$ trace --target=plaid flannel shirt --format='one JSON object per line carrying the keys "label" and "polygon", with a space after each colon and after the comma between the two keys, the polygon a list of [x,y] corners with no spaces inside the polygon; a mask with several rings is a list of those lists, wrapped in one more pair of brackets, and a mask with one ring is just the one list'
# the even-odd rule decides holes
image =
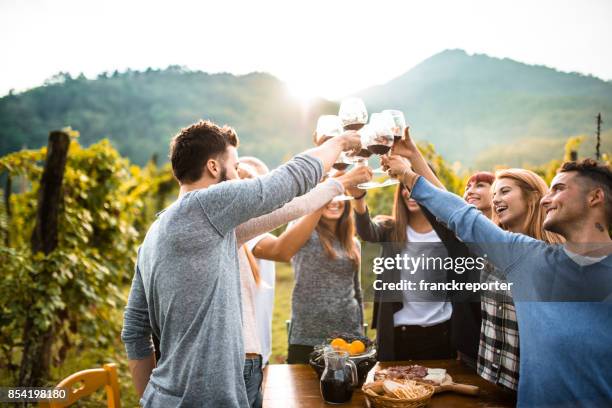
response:
{"label": "plaid flannel shirt", "polygon": [[[478,374],[486,380],[513,390],[517,390],[519,375],[519,334],[514,303],[510,291],[487,291],[482,294],[481,301],[482,318],[477,368]],[[493,282],[504,279],[496,275],[495,266],[488,264],[481,276],[481,280],[487,282]]]}

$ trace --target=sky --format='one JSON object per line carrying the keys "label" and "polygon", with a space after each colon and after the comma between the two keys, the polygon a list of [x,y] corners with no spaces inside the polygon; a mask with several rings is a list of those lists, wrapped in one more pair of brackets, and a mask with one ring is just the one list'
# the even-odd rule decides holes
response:
{"label": "sky", "polygon": [[377,0],[240,1],[232,0],[217,1],[57,0],[0,0],[0,96],[12,90],[21,91],[43,84],[44,80],[61,71],[77,75],[82,72],[91,79],[103,71],[155,68],[179,65],[196,70],[244,74],[255,71],[269,72],[284,81],[295,95],[302,98],[317,96],[335,99],[374,85],[384,83],[400,75],[427,58],[446,49],[462,48],[469,53],[479,53],[593,75],[608,81],[612,79],[612,0],[449,1]]}

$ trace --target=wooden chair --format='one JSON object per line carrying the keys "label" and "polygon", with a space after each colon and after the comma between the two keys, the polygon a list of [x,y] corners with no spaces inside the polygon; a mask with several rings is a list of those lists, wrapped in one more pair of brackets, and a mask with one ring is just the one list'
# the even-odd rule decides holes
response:
{"label": "wooden chair", "polygon": [[[106,364],[101,368],[84,370],[73,374],[69,376],[60,382],[56,387],[65,387],[68,391],[68,399],[63,402],[47,402],[39,404],[39,408],[63,408],[68,407],[80,399],[89,395],[104,386],[107,396],[107,408],[120,408],[119,386],[117,370],[116,364],[110,364]],[[80,386],[74,387],[80,383]]]}

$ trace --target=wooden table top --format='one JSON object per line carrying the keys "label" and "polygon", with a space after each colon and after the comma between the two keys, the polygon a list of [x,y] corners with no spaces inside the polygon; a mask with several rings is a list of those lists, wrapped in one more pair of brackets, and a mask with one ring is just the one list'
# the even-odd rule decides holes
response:
{"label": "wooden table top", "polygon": [[[279,364],[268,366],[265,371],[263,390],[263,408],[304,408],[328,407],[333,406],[324,402],[320,394],[318,378],[314,370],[308,365],[295,365]],[[432,368],[444,368],[453,378],[454,382],[475,385],[480,387],[480,395],[476,397],[460,395],[455,393],[449,392],[434,395],[427,407],[432,408],[503,407],[514,407],[516,402],[513,395],[486,381],[480,377],[468,367],[456,360],[428,360],[428,361],[394,362],[378,363],[382,368],[397,365],[417,364]],[[355,389],[351,401],[339,406],[345,407],[368,407],[365,397],[360,389]]]}

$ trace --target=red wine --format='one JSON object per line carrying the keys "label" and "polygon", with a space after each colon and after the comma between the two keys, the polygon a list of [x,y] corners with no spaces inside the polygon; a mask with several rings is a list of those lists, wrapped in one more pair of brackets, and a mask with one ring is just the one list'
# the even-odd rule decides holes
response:
{"label": "red wine", "polygon": [[362,128],[365,124],[359,123],[354,123],[356,124],[345,125],[344,128],[345,131],[354,130],[358,130]]}
{"label": "red wine", "polygon": [[343,403],[348,401],[352,398],[353,389],[348,381],[344,381],[333,379],[325,379],[320,381],[320,386],[321,394],[326,402],[335,403]]}
{"label": "red wine", "polygon": [[334,163],[332,167],[337,170],[342,171],[346,170],[350,165],[351,164],[340,162],[338,163]]}
{"label": "red wine", "polygon": [[391,147],[386,145],[376,144],[368,146],[367,145],[367,149],[374,154],[380,155],[384,155],[385,154],[389,151]]}
{"label": "red wine", "polygon": [[367,149],[363,149],[363,148],[357,153],[357,157],[358,156],[366,158],[369,158],[372,154],[372,152]]}

